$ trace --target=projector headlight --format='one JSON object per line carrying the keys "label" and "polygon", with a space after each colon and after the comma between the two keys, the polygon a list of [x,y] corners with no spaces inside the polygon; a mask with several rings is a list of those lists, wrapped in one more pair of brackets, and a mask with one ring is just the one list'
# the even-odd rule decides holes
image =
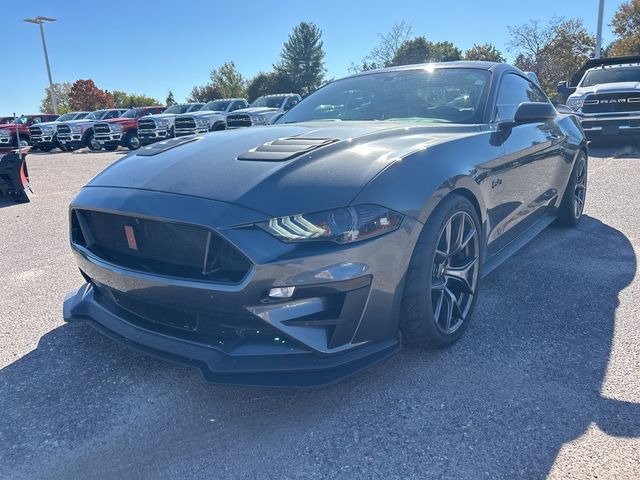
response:
{"label": "projector headlight", "polygon": [[11,135],[10,131],[6,129],[2,129],[1,131],[0,129],[0,137],[10,137]]}
{"label": "projector headlight", "polygon": [[581,108],[582,108],[584,103],[584,99],[582,98],[569,98],[567,101],[567,106],[569,106],[572,110],[576,111]]}
{"label": "projector headlight", "polygon": [[83,130],[81,126],[77,125],[71,125],[70,128],[71,132],[76,134],[78,133],[82,133]]}
{"label": "projector headlight", "polygon": [[121,124],[117,123],[113,123],[111,124],[110,125],[110,130],[113,132],[121,132],[123,131],[123,127]]}
{"label": "projector headlight", "polygon": [[42,133],[46,135],[51,135],[53,134],[55,130],[53,126],[42,126],[41,129]]}
{"label": "projector headlight", "polygon": [[403,214],[375,205],[360,205],[358,206],[341,208],[313,213],[274,218],[266,222],[258,223],[257,225],[277,238],[285,242],[318,241],[330,241],[341,244],[345,244],[376,237],[395,230],[399,227],[403,219]]}
{"label": "projector headlight", "polygon": [[265,116],[261,115],[253,115],[255,116],[251,116],[252,124],[255,125],[266,125],[267,123],[267,119]]}
{"label": "projector headlight", "polygon": [[166,119],[155,119],[155,121],[157,128],[163,129],[167,129],[169,126],[170,122]]}

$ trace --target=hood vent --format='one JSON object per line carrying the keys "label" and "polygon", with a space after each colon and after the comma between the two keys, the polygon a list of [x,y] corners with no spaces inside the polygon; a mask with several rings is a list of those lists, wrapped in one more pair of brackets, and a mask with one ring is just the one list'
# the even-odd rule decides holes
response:
{"label": "hood vent", "polygon": [[236,158],[242,161],[270,161],[274,162],[281,161],[285,161],[307,153],[311,151],[338,141],[338,139],[320,138],[288,137],[269,142],[255,148],[251,149]]}

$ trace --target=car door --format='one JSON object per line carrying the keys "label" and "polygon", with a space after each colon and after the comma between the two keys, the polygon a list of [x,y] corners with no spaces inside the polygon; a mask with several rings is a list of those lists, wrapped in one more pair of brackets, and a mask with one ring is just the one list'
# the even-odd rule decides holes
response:
{"label": "car door", "polygon": [[[517,125],[503,132],[498,132],[504,151],[504,157],[489,174],[490,181],[485,183],[485,194],[491,204],[488,211],[491,230],[488,237],[487,254],[492,255],[530,228],[547,213],[549,206],[557,197],[557,190],[553,189],[556,173],[561,164],[561,147],[563,135],[554,119],[541,122],[535,122]],[[502,78],[497,95],[494,117],[494,126],[497,130],[500,123],[513,120],[518,106],[524,102],[550,102],[543,92],[528,79],[516,73],[507,73]]]}

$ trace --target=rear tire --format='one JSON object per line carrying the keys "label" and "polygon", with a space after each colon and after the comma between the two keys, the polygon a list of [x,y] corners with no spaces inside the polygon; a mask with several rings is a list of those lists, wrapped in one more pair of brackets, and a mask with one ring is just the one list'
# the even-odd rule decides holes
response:
{"label": "rear tire", "polygon": [[44,146],[41,146],[36,148],[40,149],[39,150],[46,153],[51,151],[54,148],[50,146],[42,147]]}
{"label": "rear tire", "polygon": [[580,222],[583,213],[587,190],[587,182],[588,160],[587,156],[584,151],[581,151],[576,160],[559,208],[557,222],[560,226],[571,227],[575,226]]}
{"label": "rear tire", "polygon": [[480,264],[483,246],[479,219],[473,205],[465,198],[455,193],[446,197],[436,208],[424,226],[416,245],[407,272],[401,310],[400,328],[406,341],[417,346],[429,348],[445,348],[457,342],[467,328],[476,301]]}

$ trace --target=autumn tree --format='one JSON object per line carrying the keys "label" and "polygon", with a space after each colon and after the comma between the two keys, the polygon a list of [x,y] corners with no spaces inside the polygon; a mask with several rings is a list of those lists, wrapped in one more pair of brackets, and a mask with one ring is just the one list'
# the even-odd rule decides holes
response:
{"label": "autumn tree", "polygon": [[467,50],[464,55],[464,60],[487,61],[502,63],[505,62],[505,59],[500,51],[493,44],[489,43],[483,44],[474,44],[473,47]]}
{"label": "autumn tree", "polygon": [[413,39],[405,41],[400,47],[390,63],[391,66],[414,64],[433,62],[440,62],[460,60],[462,55],[461,50],[455,47],[453,43],[447,41],[439,42],[432,42],[428,40],[424,36],[420,36]]}
{"label": "autumn tree", "polygon": [[107,108],[114,108],[114,99],[112,95],[106,91],[98,88],[93,81],[94,80],[78,80],[72,84],[69,90],[69,107],[71,111],[90,111]]}
{"label": "autumn tree", "polygon": [[292,31],[283,47],[279,64],[274,65],[274,69],[280,74],[289,78],[293,85],[296,92],[305,95],[314,91],[323,83],[325,70],[324,60],[325,56],[322,39],[322,32],[315,24],[307,22],[300,22]]}
{"label": "autumn tree", "polygon": [[628,0],[620,5],[616,11],[610,25],[617,38],[607,47],[607,55],[613,56],[640,55],[640,0]]}
{"label": "autumn tree", "polygon": [[[70,83],[54,83],[53,85],[55,93],[58,112],[61,115],[70,112],[71,110],[69,103],[69,95],[72,84]],[[45,90],[45,96],[41,102],[40,108],[40,112],[54,114],[51,96],[51,91],[48,86]]]}
{"label": "autumn tree", "polygon": [[378,33],[379,43],[370,52],[367,56],[363,58],[359,64],[352,64],[349,70],[354,73],[386,67],[390,66],[399,49],[410,37],[412,33],[412,26],[403,20],[393,25],[390,31],[383,34]]}
{"label": "autumn tree", "polygon": [[509,28],[511,39],[509,47],[516,55],[515,65],[523,70],[536,72],[542,86],[550,96],[556,97],[556,84],[571,77],[593,54],[595,46],[595,38],[586,28],[581,19],[568,19],[553,17],[547,25],[542,25],[537,21],[531,21],[523,25]]}

